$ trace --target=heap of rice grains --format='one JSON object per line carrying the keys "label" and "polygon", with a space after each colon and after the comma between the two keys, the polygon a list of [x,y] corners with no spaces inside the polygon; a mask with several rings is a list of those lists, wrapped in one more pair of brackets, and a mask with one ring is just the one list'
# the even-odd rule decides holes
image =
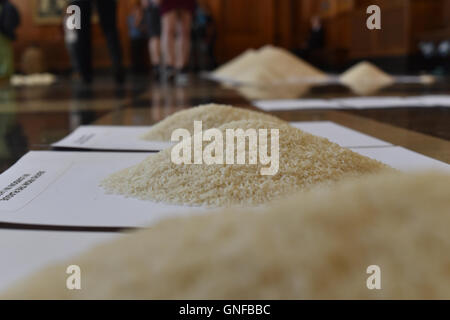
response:
{"label": "heap of rice grains", "polygon": [[[63,284],[67,276],[63,271],[73,260],[53,266],[22,281],[0,298],[31,299],[438,299],[450,299],[450,279],[448,275],[450,240],[448,229],[450,222],[450,175],[441,173],[419,174],[383,173],[349,181],[338,182],[332,187],[297,194],[291,198],[259,210],[241,209],[226,209],[218,214],[199,215],[167,221],[101,246],[74,260],[83,267],[83,290],[67,290]],[[381,267],[381,290],[368,290],[366,283],[371,274],[366,274],[366,269],[373,263]]]}
{"label": "heap of rice grains", "polygon": [[[383,164],[355,153],[325,139],[308,134],[281,121],[253,120],[246,119],[228,123],[217,128],[225,135],[226,129],[279,129],[279,167],[276,175],[261,175],[261,168],[268,167],[260,163],[254,164],[174,164],[171,158],[172,147],[150,156],[139,164],[111,175],[101,183],[107,192],[142,199],[182,205],[228,206],[233,205],[258,205],[300,190],[305,190],[317,184],[327,184],[345,177],[377,172],[387,167]],[[191,120],[196,117],[188,116],[179,118]],[[232,111],[239,115],[242,110],[236,109]],[[200,108],[192,111],[197,113]],[[188,114],[191,110],[182,112]],[[172,119],[178,118],[175,114]]]}
{"label": "heap of rice grains", "polygon": [[263,86],[265,87],[277,84],[287,85],[289,81],[296,80],[324,81],[327,79],[327,75],[307,62],[282,48],[267,45],[257,50],[250,49],[217,69],[212,74],[219,79],[225,79],[237,82],[242,84]]}
{"label": "heap of rice grains", "polygon": [[286,124],[287,123],[276,117],[260,112],[234,107],[228,105],[208,104],[180,111],[166,118],[152,127],[148,132],[141,137],[143,140],[154,141],[170,141],[173,131],[180,128],[185,128],[193,135],[193,129],[194,121],[202,121],[203,129],[217,128],[226,123],[239,120],[263,120],[278,123]]}
{"label": "heap of rice grains", "polygon": [[364,61],[355,65],[342,74],[339,79],[341,83],[349,87],[354,93],[361,95],[368,95],[373,93],[381,89],[391,85],[395,82],[395,78],[394,78],[380,69],[376,66],[369,62]]}

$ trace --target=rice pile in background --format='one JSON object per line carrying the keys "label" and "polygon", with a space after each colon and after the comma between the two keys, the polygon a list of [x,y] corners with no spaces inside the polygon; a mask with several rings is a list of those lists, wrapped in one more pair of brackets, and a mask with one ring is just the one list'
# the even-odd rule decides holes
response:
{"label": "rice pile in background", "polygon": [[350,176],[376,172],[386,168],[383,164],[355,153],[330,142],[326,139],[314,136],[281,122],[276,123],[260,120],[240,120],[223,125],[219,128],[224,134],[226,129],[279,129],[279,172],[272,176],[261,175],[260,169],[268,165],[263,165],[258,161],[257,165],[198,164],[178,165],[171,161],[171,148],[164,150],[157,154],[150,156],[142,162],[112,175],[103,181],[101,185],[110,193],[119,194],[140,199],[158,201],[168,203],[188,205],[224,206],[235,205],[258,205],[285,196],[298,190],[303,190],[320,183],[328,183]]}
{"label": "rice pile in background", "polygon": [[292,80],[297,80],[301,81],[304,78],[315,81],[327,79],[327,75],[318,69],[302,59],[296,56],[287,50],[282,48],[274,47],[269,45],[260,49],[257,60],[260,65],[267,66],[270,70],[280,82]]}
{"label": "rice pile in background", "polygon": [[257,50],[246,51],[241,55],[231,61],[213,72],[213,76],[219,79],[231,80],[242,84],[264,86],[281,85],[285,85],[291,81],[297,81],[306,80],[306,82],[313,81],[324,81],[328,76],[313,66],[284,49],[268,45]]}
{"label": "rice pile in background", "polygon": [[256,53],[257,51],[253,49],[249,49],[245,51],[245,52],[231,60],[225,64],[216,69],[213,73],[216,76],[227,79],[235,79],[241,72],[243,68],[245,68],[253,62],[257,54]]}
{"label": "rice pile in background", "polygon": [[[331,82],[331,78],[326,74],[305,61],[282,48],[267,45],[257,50],[248,50],[239,56],[215,70],[212,74],[217,80],[241,85],[240,92],[247,98],[252,100],[259,99],[284,99],[297,98],[309,90],[312,85],[317,84]],[[355,93],[361,95],[369,95],[396,82],[394,78],[370,62],[364,61],[353,66],[339,77],[339,82],[347,86]]]}
{"label": "rice pile in background", "polygon": [[[221,213],[170,220],[99,247],[80,257],[49,268],[17,284],[1,298],[67,299],[450,299],[450,278],[448,274],[450,243],[448,228],[450,224],[450,176],[438,173],[416,174],[387,173],[339,183],[330,188],[304,193],[260,211],[242,210],[226,210]],[[63,271],[75,260],[83,271],[83,290],[67,290],[64,285],[67,276]],[[366,283],[369,276],[366,271],[369,265],[378,265],[381,269],[381,290],[368,290]]]}
{"label": "rice pile in background", "polygon": [[376,66],[368,62],[364,61],[359,63],[352,67],[344,73],[339,78],[340,82],[347,86],[354,92],[360,95],[366,95],[371,94],[383,88],[391,85],[395,82],[394,78],[380,69]]}
{"label": "rice pile in background", "polygon": [[172,132],[177,129],[182,128],[189,130],[193,135],[193,129],[194,121],[202,121],[204,131],[211,128],[216,128],[226,123],[233,121],[250,119],[271,121],[277,123],[285,123],[285,122],[273,116],[260,112],[243,109],[225,105],[208,104],[178,112],[168,117],[155,125],[144,135],[141,138],[145,140],[154,141],[170,141],[171,139]]}

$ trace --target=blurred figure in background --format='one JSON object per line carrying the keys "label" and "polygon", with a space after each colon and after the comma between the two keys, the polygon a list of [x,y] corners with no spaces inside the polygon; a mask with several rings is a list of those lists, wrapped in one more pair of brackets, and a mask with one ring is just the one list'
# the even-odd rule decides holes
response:
{"label": "blurred figure in background", "polygon": [[311,19],[311,27],[309,37],[307,43],[307,49],[310,51],[318,50],[319,49],[323,49],[325,45],[325,33],[322,22],[319,16],[313,16]]}
{"label": "blurred figure in background", "polygon": [[7,0],[0,0],[0,82],[8,80],[14,71],[14,61],[12,43],[15,40],[16,36],[15,32],[20,23],[20,16],[18,11],[14,5]]}
{"label": "blurred figure in background", "polygon": [[150,54],[150,58],[152,75],[154,79],[160,79],[161,61],[161,43],[160,39],[161,35],[161,15],[159,5],[158,6],[159,0],[142,0],[145,9],[144,14],[144,19],[146,28],[146,32],[148,37],[148,49]]}
{"label": "blurred figure in background", "polygon": [[[189,61],[191,45],[191,30],[193,14],[195,10],[196,4],[195,0],[159,0],[162,18],[162,30],[163,48],[165,68],[165,73],[166,79],[170,81],[174,80],[176,73],[182,76],[188,73],[187,66]],[[179,48],[176,50],[176,45]]]}
{"label": "blurred figure in background", "polygon": [[77,40],[74,46],[76,53],[77,66],[82,79],[85,84],[91,84],[93,76],[92,55],[91,30],[91,23],[92,7],[95,3],[100,21],[100,25],[106,39],[113,66],[114,77],[117,84],[123,84],[125,77],[122,60],[122,56],[116,21],[117,0],[71,0],[69,5],[76,5],[80,7],[81,13],[81,29],[77,31]]}
{"label": "blurred figure in background", "polygon": [[70,62],[72,66],[72,73],[76,73],[76,76],[79,77],[78,71],[80,70],[80,65],[79,67],[78,62],[76,48],[76,43],[78,38],[76,30],[71,29],[67,27],[67,21],[68,17],[66,14],[66,10],[64,10],[63,19],[63,29],[64,39],[67,51],[68,51]]}
{"label": "blurred figure in background", "polygon": [[215,69],[217,65],[214,52],[216,37],[216,30],[213,18],[210,12],[208,4],[206,1],[202,0],[197,2],[197,6],[194,17],[193,24],[193,37],[192,48],[193,54],[193,67],[194,71],[209,70]]}
{"label": "blurred figure in background", "polygon": [[313,16],[310,22],[311,26],[307,40],[302,46],[301,49],[296,51],[296,54],[312,63],[316,65],[321,65],[320,56],[320,51],[325,48],[325,31],[320,16]]}
{"label": "blurred figure in background", "polygon": [[[145,29],[144,10],[145,6],[140,4],[141,0],[133,0],[133,7],[131,12],[127,18],[128,31],[130,39],[131,65],[131,70],[134,74],[138,74],[144,72],[143,67],[145,64],[146,58],[145,54],[146,50],[146,40]],[[142,2],[147,2],[143,0]]]}

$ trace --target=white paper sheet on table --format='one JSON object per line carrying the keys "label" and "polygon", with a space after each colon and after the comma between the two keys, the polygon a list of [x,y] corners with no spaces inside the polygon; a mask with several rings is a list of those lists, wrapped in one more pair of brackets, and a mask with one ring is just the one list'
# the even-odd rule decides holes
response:
{"label": "white paper sheet on table", "polygon": [[401,171],[433,170],[441,170],[450,171],[450,165],[440,161],[398,146],[391,146],[393,147],[377,148],[349,148],[355,152],[370,158],[375,159]]}
{"label": "white paper sheet on table", "polygon": [[[68,261],[72,264],[78,265],[76,260],[70,260],[85,251],[95,246],[118,237],[127,236],[115,233],[75,232],[36,231],[28,230],[0,230],[0,266],[0,293],[5,290],[16,282],[52,264]],[[60,273],[65,273],[66,269],[62,269]]]}
{"label": "white paper sheet on table", "polygon": [[358,97],[352,97],[354,98],[338,99],[333,100],[342,108],[367,109],[384,108],[407,107],[424,107],[423,101],[416,97]]}
{"label": "white paper sheet on table", "polygon": [[332,100],[322,99],[281,99],[279,100],[262,100],[254,101],[253,104],[258,108],[265,111],[297,110],[306,109],[341,109],[340,105],[336,102]]}
{"label": "white paper sheet on table", "polygon": [[315,121],[311,122],[291,122],[291,125],[314,135],[326,138],[332,142],[336,143],[343,147],[349,148],[364,147],[373,147],[392,146],[392,144],[390,143],[340,125],[330,121]]}
{"label": "white paper sheet on table", "polygon": [[422,103],[426,106],[446,107],[450,107],[450,95],[429,95],[425,96],[419,97],[422,101]]}
{"label": "white paper sheet on table", "polygon": [[[145,141],[139,138],[151,128],[150,126],[91,126],[81,126],[65,138],[51,146],[58,147],[97,150],[139,151],[159,151],[173,145],[169,142]],[[388,143],[366,135],[329,121],[315,121],[313,122],[293,122],[292,125],[298,128],[315,135],[324,137],[344,147],[357,147],[380,146],[391,145]]]}
{"label": "white paper sheet on table", "polygon": [[[47,225],[108,227],[132,227],[148,225],[169,217],[180,215],[189,215],[200,210],[191,207],[170,205],[106,194],[99,184],[101,180],[112,173],[135,164],[143,160],[148,155],[143,153],[75,152],[63,152],[35,151],[27,154],[12,167],[0,176],[0,222]],[[448,170],[450,166],[444,163],[424,156],[400,147],[386,147],[352,148],[352,150],[366,156],[379,160],[400,170],[427,169],[441,169]],[[43,173],[30,183],[39,171]]]}
{"label": "white paper sheet on table", "polygon": [[[0,190],[3,190],[26,174],[30,175],[19,183],[15,185],[0,197],[0,222],[52,225],[110,227],[131,227],[147,225],[162,219],[176,215],[187,214],[192,211],[193,207],[170,205],[106,194],[99,184],[104,178],[113,173],[138,163],[145,159],[149,155],[144,153],[72,152],[33,151],[26,155],[13,166],[0,176]],[[40,177],[23,188],[38,172],[44,172]]]}
{"label": "white paper sheet on table", "polygon": [[172,142],[156,141],[147,141],[139,138],[143,135],[152,127],[150,126],[102,126],[88,125],[78,127],[77,129],[66,137],[51,145],[54,147],[75,148],[80,149],[101,150],[150,151],[159,151],[171,146]]}
{"label": "white paper sheet on table", "polygon": [[282,99],[278,100],[262,100],[254,101],[253,104],[258,108],[265,111],[284,111],[310,109],[363,109],[411,107],[450,107],[450,95],[423,95],[425,96],[393,97],[386,96],[341,98],[331,99],[294,99],[286,100]]}

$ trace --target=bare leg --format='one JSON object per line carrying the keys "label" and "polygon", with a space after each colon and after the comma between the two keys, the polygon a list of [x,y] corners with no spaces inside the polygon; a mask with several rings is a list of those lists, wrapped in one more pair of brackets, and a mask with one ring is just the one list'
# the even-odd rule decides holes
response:
{"label": "bare leg", "polygon": [[166,66],[173,67],[175,66],[175,53],[176,19],[176,11],[172,11],[165,14],[162,18],[162,36],[163,46],[164,62]]}
{"label": "bare leg", "polygon": [[149,47],[151,62],[152,65],[155,66],[160,65],[161,59],[161,55],[160,38],[158,37],[152,37],[149,41]]}
{"label": "bare leg", "polygon": [[192,15],[188,10],[183,10],[179,12],[179,42],[180,46],[179,55],[177,58],[177,68],[182,69],[187,66],[190,57],[191,43],[191,37]]}

